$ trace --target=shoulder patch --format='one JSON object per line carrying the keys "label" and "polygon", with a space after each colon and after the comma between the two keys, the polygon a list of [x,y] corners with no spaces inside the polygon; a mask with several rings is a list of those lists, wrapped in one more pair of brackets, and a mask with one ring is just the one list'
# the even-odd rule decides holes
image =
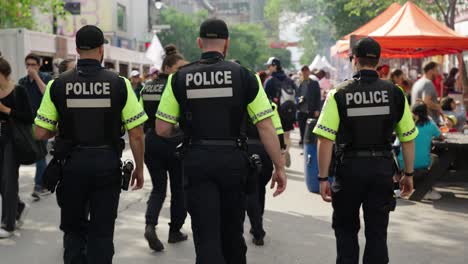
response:
{"label": "shoulder patch", "polygon": [[200,60],[196,60],[196,61],[189,63],[180,67],[179,67],[178,71],[179,71],[186,68],[198,63],[199,61]]}
{"label": "shoulder patch", "polygon": [[343,89],[347,87],[351,84],[355,82],[355,80],[353,79],[349,79],[351,80],[347,80],[341,83],[336,86],[335,85],[335,90],[338,91]]}

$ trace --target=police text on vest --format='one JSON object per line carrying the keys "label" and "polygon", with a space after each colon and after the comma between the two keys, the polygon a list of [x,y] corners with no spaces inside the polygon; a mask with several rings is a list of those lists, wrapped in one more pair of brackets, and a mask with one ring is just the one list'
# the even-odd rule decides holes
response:
{"label": "police text on vest", "polygon": [[354,104],[358,105],[375,104],[389,103],[388,92],[389,91],[364,91],[362,92],[347,93],[346,96],[346,103],[347,105]]}
{"label": "police text on vest", "polygon": [[77,82],[73,83],[66,83],[66,95],[110,95],[110,83],[108,82],[98,82],[84,83]]}
{"label": "police text on vest", "polygon": [[225,84],[231,85],[232,83],[232,72],[230,71],[216,71],[212,72],[204,72],[188,73],[186,76],[186,86],[189,87],[192,83],[196,86],[200,86],[223,85],[227,85]]}

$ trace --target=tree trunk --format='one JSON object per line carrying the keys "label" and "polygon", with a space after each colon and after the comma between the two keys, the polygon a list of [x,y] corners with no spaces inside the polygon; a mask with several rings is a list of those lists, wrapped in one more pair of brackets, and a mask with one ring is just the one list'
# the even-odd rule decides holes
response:
{"label": "tree trunk", "polygon": [[447,11],[448,21],[446,21],[448,27],[452,29],[455,29],[455,20],[456,14],[457,0],[450,0],[449,3],[448,9]]}

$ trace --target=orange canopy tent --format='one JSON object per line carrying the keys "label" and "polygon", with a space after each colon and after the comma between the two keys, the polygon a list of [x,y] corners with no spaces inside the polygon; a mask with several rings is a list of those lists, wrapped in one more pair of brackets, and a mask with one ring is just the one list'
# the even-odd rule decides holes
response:
{"label": "orange canopy tent", "polygon": [[351,33],[343,37],[341,40],[337,41],[336,45],[331,48],[331,54],[333,55],[337,54],[345,56],[348,56],[349,45],[350,43],[349,39],[354,35],[361,36],[365,36],[377,29],[384,24],[400,10],[401,6],[399,3],[394,3],[387,8],[387,9],[367,23]]}
{"label": "orange canopy tent", "polygon": [[[382,25],[367,34],[358,34],[351,33],[351,35],[356,35],[357,38],[364,36],[370,36],[380,43],[382,50],[382,57],[387,58],[417,58],[438,55],[459,53],[468,49],[468,38],[455,32],[430,16],[421,9],[411,2],[407,2],[404,6]],[[332,55],[337,55],[346,56],[349,50],[349,43],[348,46],[335,51]]]}
{"label": "orange canopy tent", "polygon": [[367,23],[358,29],[349,34],[342,38],[345,40],[349,40],[352,35],[365,36],[379,28],[392,18],[401,8],[402,6],[398,3],[392,3],[387,9]]}

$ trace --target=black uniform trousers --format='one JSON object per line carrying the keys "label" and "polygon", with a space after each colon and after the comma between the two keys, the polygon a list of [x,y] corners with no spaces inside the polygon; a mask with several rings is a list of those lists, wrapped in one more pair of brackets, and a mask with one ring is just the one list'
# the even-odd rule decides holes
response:
{"label": "black uniform trousers", "polygon": [[363,206],[366,242],[363,263],[366,264],[385,264],[389,262],[387,244],[387,229],[389,221],[389,214],[394,208],[396,202],[394,197],[393,186],[393,177],[394,173],[393,160],[389,158],[355,158],[351,159],[345,159],[338,163],[335,181],[332,185],[333,227],[335,231],[337,250],[337,264],[359,264],[359,252],[358,233],[360,229],[360,207]]}
{"label": "black uniform trousers", "polygon": [[15,230],[16,222],[18,216],[18,208],[24,208],[24,203],[19,198],[19,184],[18,180],[19,176],[19,164],[16,159],[13,148],[13,145],[10,139],[0,139],[0,193],[2,197],[1,212],[1,222],[5,224],[5,230],[12,232]]}
{"label": "black uniform trousers", "polygon": [[146,216],[146,224],[156,226],[158,222],[159,215],[166,197],[167,185],[167,172],[169,174],[171,193],[171,204],[170,208],[171,216],[170,231],[173,232],[179,231],[183,225],[187,215],[184,199],[182,171],[182,165],[179,159],[175,157],[175,152],[178,142],[171,142],[158,136],[154,132],[154,128],[146,133],[145,144],[145,163],[150,173],[153,186],[147,205]]}
{"label": "black uniform trousers", "polygon": [[252,193],[247,196],[247,214],[249,217],[251,225],[250,233],[257,239],[265,237],[265,231],[263,227],[263,217],[265,205],[266,186],[271,179],[273,170],[273,165],[272,161],[268,155],[263,145],[257,144],[249,144],[249,155],[256,154],[260,156],[262,163],[262,172],[257,176],[256,187],[256,191]]}
{"label": "black uniform trousers", "polygon": [[64,264],[111,264],[114,253],[114,247],[113,243],[114,227],[117,214],[122,178],[120,167],[120,158],[116,150],[104,149],[85,149],[79,148],[72,151],[63,168],[63,178],[57,189],[57,199],[61,208],[61,229],[64,233]]}
{"label": "black uniform trousers", "polygon": [[196,255],[196,264],[245,264],[247,248],[243,236],[243,221],[245,217],[245,206],[246,202],[245,187],[246,176],[248,172],[248,161],[246,152],[241,151],[233,147],[207,146],[191,146],[184,157],[184,180],[187,209],[191,216]]}

